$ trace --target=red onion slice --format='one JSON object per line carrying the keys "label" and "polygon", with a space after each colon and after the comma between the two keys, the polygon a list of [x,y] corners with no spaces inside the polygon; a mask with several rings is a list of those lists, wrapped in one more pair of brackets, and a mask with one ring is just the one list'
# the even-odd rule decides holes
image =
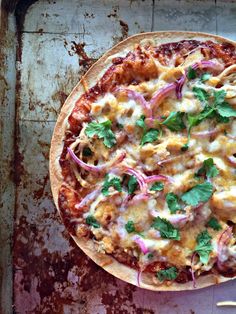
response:
{"label": "red onion slice", "polygon": [[219,131],[218,129],[215,129],[208,131],[194,132],[191,133],[191,136],[199,138],[206,138],[217,134]]}
{"label": "red onion slice", "polygon": [[227,227],[221,234],[218,240],[217,253],[218,257],[217,258],[217,266],[220,270],[224,270],[224,268],[223,264],[220,260],[219,256],[221,255],[224,248],[229,242],[232,237],[232,227]]}
{"label": "red onion slice", "polygon": [[156,182],[157,181],[167,181],[171,182],[173,181],[171,177],[162,175],[152,175],[154,176],[150,176],[146,178],[145,177],[145,182],[148,183]]}
{"label": "red onion slice", "polygon": [[204,60],[199,62],[198,62],[194,64],[191,66],[194,70],[201,69],[207,69],[205,68],[212,70],[216,72],[220,72],[223,71],[224,67],[223,65],[219,63],[214,61]]}
{"label": "red onion slice", "polygon": [[135,205],[142,201],[147,201],[149,199],[149,195],[147,194],[138,194],[134,196],[128,203],[128,205]]}
{"label": "red onion slice", "polygon": [[146,246],[142,238],[138,236],[137,235],[134,239],[134,241],[139,247],[143,254],[147,254],[149,251],[149,250]]}
{"label": "red onion slice", "polygon": [[139,93],[133,90],[128,89],[124,88],[118,88],[117,87],[116,92],[121,92],[126,93],[128,98],[131,99],[132,99],[142,106],[146,117],[152,117],[152,112],[151,108],[149,104],[145,99],[142,94]]}
{"label": "red onion slice", "polygon": [[149,103],[150,103],[151,108],[152,108],[156,107],[160,105],[164,99],[168,97],[170,93],[176,90],[176,83],[170,83],[160,89],[156,92],[154,94]]}
{"label": "red onion slice", "polygon": [[194,259],[196,255],[196,251],[195,254],[194,252],[191,258],[191,269],[190,270],[192,278],[193,284],[193,288],[196,288],[196,281],[194,272],[193,267]]}
{"label": "red onion slice", "polygon": [[94,172],[98,173],[106,170],[106,169],[119,163],[125,158],[126,154],[125,152],[122,152],[120,155],[116,157],[111,161],[102,165],[97,166],[91,165],[86,164],[85,162],[78,158],[70,147],[69,148],[68,146],[67,151],[73,160],[82,168],[88,171]]}
{"label": "red onion slice", "polygon": [[181,76],[181,78],[177,80],[176,87],[176,93],[177,99],[181,99],[182,97],[182,89],[186,79],[186,75],[184,74],[185,75]]}
{"label": "red onion slice", "polygon": [[227,159],[233,167],[236,167],[236,157],[232,156],[227,156]]}
{"label": "red onion slice", "polygon": [[143,174],[141,174],[135,170],[131,168],[127,168],[125,169],[125,173],[127,173],[127,174],[135,176],[137,180],[140,187],[141,193],[146,194],[147,192],[147,185],[145,181],[145,178],[141,175]]}
{"label": "red onion slice", "polygon": [[95,190],[85,196],[80,203],[75,205],[75,208],[79,210],[80,208],[81,210],[84,206],[88,206],[90,204],[96,199],[100,192],[101,188],[99,188]]}

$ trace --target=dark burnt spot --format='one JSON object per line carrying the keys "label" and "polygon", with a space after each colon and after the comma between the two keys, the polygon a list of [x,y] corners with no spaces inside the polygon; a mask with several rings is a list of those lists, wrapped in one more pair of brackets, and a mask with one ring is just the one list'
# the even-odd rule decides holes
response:
{"label": "dark burnt spot", "polygon": [[85,12],[84,15],[84,17],[89,19],[90,18],[95,18],[94,14],[92,13]]}
{"label": "dark burnt spot", "polygon": [[43,179],[41,183],[41,181],[37,182],[41,187],[37,190],[33,192],[34,198],[38,200],[39,200],[43,197],[45,189],[46,186],[49,180],[49,175],[47,174]]}
{"label": "dark burnt spot", "polygon": [[118,18],[117,11],[118,10],[114,8],[112,12],[106,16],[109,18],[114,17],[114,18]]}
{"label": "dark burnt spot", "polygon": [[77,54],[79,58],[79,65],[83,67],[84,71],[86,72],[97,59],[92,58],[88,56],[84,49],[86,45],[84,42],[80,43],[76,43],[75,41],[72,41],[71,50],[75,53],[73,54]]}
{"label": "dark burnt spot", "polygon": [[121,20],[118,22],[120,23],[122,35],[121,40],[122,40],[128,37],[128,34],[129,28],[128,24]]}
{"label": "dark burnt spot", "polygon": [[24,166],[23,161],[24,163],[24,157],[22,152],[21,154],[18,144],[18,139],[17,141],[18,136],[16,136],[15,139],[15,148],[14,159],[14,163],[13,174],[10,176],[13,177],[13,180],[17,187],[20,184],[21,180],[21,178],[25,172]]}

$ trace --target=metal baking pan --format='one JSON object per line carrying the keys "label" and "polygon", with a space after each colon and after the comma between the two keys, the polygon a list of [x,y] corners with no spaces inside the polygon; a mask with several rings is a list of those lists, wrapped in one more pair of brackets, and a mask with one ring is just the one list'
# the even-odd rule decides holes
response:
{"label": "metal baking pan", "polygon": [[16,313],[23,314],[36,313],[79,313],[83,314],[124,313],[160,313],[199,314],[234,313],[233,308],[222,309],[215,306],[217,301],[236,298],[236,281],[193,292],[165,293],[157,293],[143,290],[116,279],[97,266],[77,248],[62,225],[52,200],[48,172],[49,145],[54,125],[63,102],[83,73],[109,48],[131,34],[155,30],[187,30],[208,32],[221,35],[236,40],[236,1],[221,1],[129,0],[114,1],[102,0],[2,0],[0,19],[0,114],[0,175],[1,179],[0,192],[0,235],[1,251],[0,256],[1,314]]}

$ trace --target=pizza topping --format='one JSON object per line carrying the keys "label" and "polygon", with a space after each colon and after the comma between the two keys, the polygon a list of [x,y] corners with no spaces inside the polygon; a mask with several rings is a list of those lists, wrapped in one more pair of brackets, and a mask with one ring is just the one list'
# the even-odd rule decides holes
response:
{"label": "pizza topping", "polygon": [[115,177],[110,178],[109,174],[107,174],[105,178],[105,180],[101,191],[104,196],[108,196],[109,194],[109,188],[112,187],[119,192],[123,191],[122,190],[120,178],[113,176]]}
{"label": "pizza topping", "polygon": [[180,240],[180,237],[179,230],[174,227],[169,221],[163,218],[158,217],[154,219],[152,226],[152,227],[161,232],[160,233],[162,238],[171,239]]}
{"label": "pizza topping", "polygon": [[163,282],[165,280],[172,280],[176,279],[178,275],[178,271],[176,267],[171,267],[166,269],[160,270],[156,273],[156,275],[159,281]]}
{"label": "pizza topping", "polygon": [[212,246],[211,241],[212,237],[209,234],[207,230],[202,231],[197,237],[197,245],[195,248],[195,252],[197,252],[200,258],[200,260],[203,264],[207,264],[209,260],[209,256],[212,250]]}
{"label": "pizza topping", "polygon": [[90,225],[95,228],[100,228],[100,225],[97,221],[94,216],[90,215],[86,217],[86,222],[89,226]]}
{"label": "pizza topping", "polygon": [[218,221],[215,217],[213,217],[207,222],[207,226],[217,231],[221,230],[222,228]]}
{"label": "pizza topping", "polygon": [[207,202],[210,198],[211,197],[213,192],[213,188],[212,184],[208,182],[204,182],[204,183],[196,185],[186,192],[181,196],[181,200],[187,204],[187,205],[196,206],[200,203],[203,202]]}
{"label": "pizza topping", "polygon": [[109,148],[113,147],[116,143],[116,139],[114,134],[112,130],[111,129],[111,124],[112,124],[110,120],[108,120],[101,123],[92,122],[88,124],[88,125],[85,130],[85,132],[88,137],[92,137],[95,135],[99,137],[97,138],[103,139],[103,142],[105,146]]}
{"label": "pizza topping", "polygon": [[226,51],[223,45],[210,42],[185,41],[154,47],[150,45],[137,47],[126,56],[122,57],[109,68],[95,86],[82,95],[69,118],[69,127],[65,139],[65,148],[60,160],[64,181],[71,189],[60,188],[60,202],[66,221],[70,221],[78,236],[89,237],[94,240],[99,251],[110,254],[120,262],[139,269],[138,279],[140,283],[142,273],[148,272],[156,275],[160,283],[171,285],[170,281],[185,282],[192,279],[195,287],[196,278],[206,272],[226,274],[236,268],[235,248],[236,182],[235,169],[236,107],[235,66],[236,58],[231,50]]}
{"label": "pizza topping", "polygon": [[168,207],[170,211],[173,214],[177,212],[175,211],[181,210],[181,205],[180,207],[178,196],[171,192],[169,193],[167,193],[166,197],[166,201],[168,205]]}
{"label": "pizza topping", "polygon": [[209,158],[205,160],[204,159],[203,166],[197,171],[196,176],[200,176],[204,175],[208,178],[212,178],[218,175],[219,174],[219,170],[217,168],[214,164],[213,158]]}

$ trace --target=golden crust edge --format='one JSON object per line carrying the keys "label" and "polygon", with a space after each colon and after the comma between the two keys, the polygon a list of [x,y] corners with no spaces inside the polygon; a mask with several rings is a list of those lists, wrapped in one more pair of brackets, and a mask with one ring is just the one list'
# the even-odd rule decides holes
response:
{"label": "golden crust edge", "polygon": [[[226,42],[230,43],[236,46],[236,42],[217,35],[199,32],[169,31],[167,32],[150,32],[134,35],[117,44],[105,53],[86,73],[77,84],[68,97],[63,105],[55,126],[51,142],[49,162],[49,167],[51,187],[53,198],[59,213],[61,215],[58,205],[58,195],[59,189],[63,181],[61,174],[59,163],[59,158],[62,151],[67,119],[71,112],[74,106],[74,101],[80,97],[85,92],[83,87],[82,80],[86,80],[89,88],[95,85],[100,73],[103,73],[111,64],[110,57],[117,54],[121,54],[126,49],[132,49],[134,45],[144,40],[156,40],[158,45],[160,44],[187,39],[204,40],[212,40],[219,43]],[[133,285],[138,286],[137,281],[138,271],[121,263],[109,256],[109,264],[104,265],[104,261],[108,258],[107,255],[102,254],[95,251],[93,241],[81,239],[75,236],[71,235],[75,242],[82,250],[88,256],[97,264],[114,276]],[[141,282],[139,287],[155,291],[170,291],[195,290],[235,279],[216,275],[207,275],[201,277],[196,280],[196,288],[193,288],[192,281],[183,284],[179,284],[175,282],[170,286],[163,284],[158,286],[154,284]],[[96,79],[92,80],[94,76]]]}

